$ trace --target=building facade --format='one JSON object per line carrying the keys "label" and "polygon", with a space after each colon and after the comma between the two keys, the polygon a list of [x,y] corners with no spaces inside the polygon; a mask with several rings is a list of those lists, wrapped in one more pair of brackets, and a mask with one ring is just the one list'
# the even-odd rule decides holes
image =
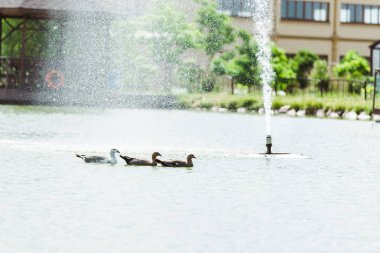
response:
{"label": "building facade", "polygon": [[[380,39],[380,0],[273,0],[275,13],[273,17],[274,21],[274,31],[273,40],[291,56],[303,49],[310,50],[329,62],[330,66],[336,65],[345,54],[350,50],[354,50],[370,61],[371,59],[371,53],[370,46]],[[248,29],[254,29],[253,25],[250,21],[249,9],[254,7],[254,0],[218,0],[219,8],[234,17],[234,25]]]}

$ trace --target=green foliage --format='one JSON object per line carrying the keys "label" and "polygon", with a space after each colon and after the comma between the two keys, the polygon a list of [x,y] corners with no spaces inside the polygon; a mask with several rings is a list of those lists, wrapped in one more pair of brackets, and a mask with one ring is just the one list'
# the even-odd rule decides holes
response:
{"label": "green foliage", "polygon": [[318,82],[318,86],[322,93],[323,92],[327,92],[328,90],[329,83],[328,66],[327,61],[323,60],[318,60],[314,62],[313,68],[310,75],[312,79],[313,79]]}
{"label": "green foliage", "polygon": [[111,45],[113,46],[112,57],[118,67],[123,70],[123,80],[128,86],[128,84],[133,86],[128,88],[130,91],[132,87],[137,84],[140,86],[146,86],[152,83],[152,80],[158,69],[149,55],[150,51],[146,48],[142,49],[140,44],[147,44],[144,37],[137,32],[143,30],[144,30],[144,24],[139,20],[125,22],[125,21],[114,22],[111,28]]}
{"label": "green foliage", "polygon": [[316,113],[318,109],[323,109],[323,104],[321,102],[313,100],[309,100],[309,101],[304,102],[304,107],[306,110],[306,114],[308,115],[312,115]]}
{"label": "green foliage", "polygon": [[370,67],[368,62],[365,58],[361,57],[358,53],[352,50],[351,49],[345,56],[339,64],[334,68],[334,72],[337,76],[346,78],[350,80],[364,80],[370,73]]}
{"label": "green foliage", "polygon": [[202,79],[205,76],[204,71],[200,66],[193,62],[188,61],[184,63],[178,68],[177,75],[179,83],[184,85],[185,88],[190,92],[200,91],[199,89],[199,85],[197,84],[200,84]]}
{"label": "green foliage", "polygon": [[259,85],[260,81],[260,70],[256,55],[258,49],[256,44],[253,40],[251,35],[247,32],[243,30],[239,31],[239,36],[242,41],[241,45],[236,46],[236,48],[238,55],[235,61],[236,67],[237,65],[237,70],[234,77],[238,83],[251,87],[255,85]]}
{"label": "green foliage", "polygon": [[235,51],[231,51],[226,53],[222,55],[217,59],[213,63],[213,72],[220,75],[228,75],[232,77],[236,82],[246,86],[251,87],[259,84],[260,69],[258,65],[256,54],[257,50],[257,44],[252,40],[252,36],[247,32],[242,29],[239,33],[239,37],[242,42],[236,46]]}
{"label": "green foliage", "polygon": [[201,86],[203,91],[205,92],[209,92],[213,91],[215,87],[216,81],[215,77],[212,75],[207,75],[209,76],[205,76],[201,81]]}
{"label": "green foliage", "polygon": [[224,75],[231,76],[232,78],[236,77],[239,73],[239,70],[237,65],[236,64],[236,54],[234,51],[230,51],[223,54],[218,58],[213,61],[212,71],[216,74],[219,75]]}
{"label": "green foliage", "polygon": [[280,109],[283,105],[283,103],[279,101],[276,100],[272,102],[272,107],[275,111],[276,110]]}
{"label": "green foliage", "polygon": [[308,76],[313,67],[314,63],[314,62],[318,60],[318,56],[315,54],[309,51],[305,50],[300,50],[295,56],[292,60],[291,62],[293,70],[296,74],[297,78],[304,78]]}
{"label": "green foliage", "polygon": [[203,102],[200,104],[200,108],[209,109],[213,106],[212,103],[208,102]]}
{"label": "green foliage", "polygon": [[291,103],[291,108],[297,111],[301,109],[303,109],[303,104],[299,102],[296,101]]}
{"label": "green foliage", "polygon": [[200,5],[197,15],[197,20],[198,28],[202,35],[200,39],[200,43],[201,47],[209,58],[211,62],[216,54],[222,51],[226,44],[231,44],[235,39],[234,30],[230,22],[230,18],[226,15],[218,12],[216,4],[212,2],[204,0],[196,0]]}
{"label": "green foliage", "polygon": [[[273,109],[277,110],[283,106],[288,105],[293,109],[297,110],[301,109],[305,109],[307,115],[315,115],[318,109],[323,109],[324,111],[333,110],[339,110],[341,114],[353,110],[359,113],[364,111],[368,113],[372,113],[372,102],[369,100],[365,101],[362,97],[345,97],[331,96],[319,97],[304,95],[302,96],[275,96],[272,105]],[[182,104],[186,104],[190,107],[206,107],[201,104],[206,104],[208,108],[215,106],[232,109],[244,107],[248,110],[259,110],[262,106],[262,98],[261,94],[252,94],[240,96],[229,95],[220,93],[216,93],[200,94],[191,94],[181,95],[179,98]]]}
{"label": "green foliage", "polygon": [[[54,20],[44,21],[31,19],[27,19],[25,23],[27,40],[26,41],[25,56],[42,57],[55,57],[60,46],[60,28],[58,25],[58,21]],[[3,38],[7,37],[2,44],[2,55],[5,56],[17,57],[21,56],[23,19],[7,18],[7,23],[4,18],[2,21],[3,33]]]}
{"label": "green foliage", "polygon": [[292,69],[289,61],[286,55],[284,50],[279,48],[275,45],[273,43],[272,50],[272,56],[271,63],[274,71],[276,75],[275,76],[275,81],[276,89],[282,90],[286,90],[287,83],[282,80],[284,79],[292,79],[296,78],[296,74],[295,73]]}
{"label": "green foliage", "polygon": [[248,109],[248,110],[252,110],[256,109],[260,106],[257,100],[252,98],[242,98],[238,100],[238,107],[242,107]]}
{"label": "green foliage", "polygon": [[318,56],[315,54],[309,51],[305,50],[300,50],[292,60],[291,63],[293,71],[297,74],[296,75],[297,79],[299,79],[301,88],[306,88],[307,84],[307,80],[305,80],[308,76],[313,67],[314,63],[314,62],[318,60]]}
{"label": "green foliage", "polygon": [[152,56],[156,58],[154,60],[158,63],[172,66],[180,62],[180,57],[186,50],[198,47],[197,46],[198,34],[194,25],[187,22],[185,14],[179,11],[170,3],[166,3],[159,1],[154,9],[154,12],[150,15],[144,18],[147,31],[151,36],[147,39],[150,43],[152,51]]}
{"label": "green foliage", "polygon": [[328,70],[328,66],[327,61],[323,60],[318,60],[314,62],[313,67],[313,68],[310,75],[311,77],[311,78],[319,80],[327,80],[329,79]]}
{"label": "green foliage", "polygon": [[238,103],[236,101],[232,101],[228,104],[227,109],[231,111],[236,111],[238,108]]}
{"label": "green foliage", "polygon": [[141,40],[149,46],[151,52],[150,56],[155,63],[163,69],[163,76],[162,85],[168,90],[174,82],[173,75],[178,65],[182,65],[182,56],[187,50],[197,48],[200,34],[196,28],[195,24],[188,22],[186,15],[177,9],[171,2],[159,1],[153,9],[153,12],[149,15],[142,18],[140,26],[140,33],[142,28],[144,30],[145,34]]}
{"label": "green foliage", "polygon": [[[5,39],[2,45],[2,55],[9,56],[18,56],[21,48],[21,31],[20,29],[15,31],[11,34],[10,33],[12,29],[5,21],[3,18],[2,23],[3,32],[2,36],[4,37],[9,34],[11,35],[6,39]],[[21,19],[8,19],[8,21],[13,27],[17,27],[22,21]]]}

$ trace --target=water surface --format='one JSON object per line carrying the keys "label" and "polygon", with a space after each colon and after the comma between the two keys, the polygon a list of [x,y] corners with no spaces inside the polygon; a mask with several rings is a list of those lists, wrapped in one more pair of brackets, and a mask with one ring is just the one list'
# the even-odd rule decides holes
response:
{"label": "water surface", "polygon": [[[133,252],[280,252],[284,253],[305,252],[380,252],[380,169],[378,155],[380,151],[380,126],[367,122],[301,118],[275,117],[273,121],[273,151],[303,154],[311,159],[258,158],[254,155],[265,150],[265,121],[263,116],[182,111],[35,107],[0,106],[0,252],[14,253],[27,252],[70,252],[74,253]],[[124,154],[148,158],[153,151],[158,151],[166,158],[184,158],[187,153],[194,153],[198,158],[193,169],[127,167],[121,161],[115,166],[86,164],[74,156],[75,153],[108,155],[110,148],[117,148]]]}

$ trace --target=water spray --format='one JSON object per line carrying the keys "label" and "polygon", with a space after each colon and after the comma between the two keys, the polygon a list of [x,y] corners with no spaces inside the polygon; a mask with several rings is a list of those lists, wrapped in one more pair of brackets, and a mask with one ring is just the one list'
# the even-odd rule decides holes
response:
{"label": "water spray", "polygon": [[258,62],[261,67],[261,72],[260,76],[262,85],[263,93],[263,101],[265,113],[266,125],[266,134],[267,132],[266,143],[267,150],[266,154],[272,154],[271,150],[272,146],[271,129],[271,109],[272,103],[271,101],[272,89],[270,85],[274,78],[274,73],[273,68],[271,64],[271,57],[272,53],[271,46],[271,36],[273,32],[273,0],[255,0],[254,3],[255,3],[253,13],[253,20],[255,24],[254,35],[258,46],[258,50],[256,54]]}

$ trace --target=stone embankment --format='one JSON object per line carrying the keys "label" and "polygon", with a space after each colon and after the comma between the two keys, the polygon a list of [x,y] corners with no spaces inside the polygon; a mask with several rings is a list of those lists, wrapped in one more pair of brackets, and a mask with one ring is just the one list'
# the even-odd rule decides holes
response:
{"label": "stone embankment", "polygon": [[[309,117],[326,118],[335,119],[358,120],[370,120],[374,117],[363,111],[359,113],[352,111],[345,112],[320,109],[315,111],[304,109],[297,109],[299,110],[293,109],[290,105],[286,105],[276,110],[272,110],[271,113],[273,115],[286,115],[292,117]],[[196,110],[210,111],[223,113],[228,112],[235,112],[243,114],[247,113],[256,114],[264,114],[264,109],[262,108],[255,110],[249,110],[245,108],[239,108],[235,110],[230,110],[226,108],[214,106],[210,108],[196,108]],[[380,120],[380,117],[375,115],[374,120]]]}

